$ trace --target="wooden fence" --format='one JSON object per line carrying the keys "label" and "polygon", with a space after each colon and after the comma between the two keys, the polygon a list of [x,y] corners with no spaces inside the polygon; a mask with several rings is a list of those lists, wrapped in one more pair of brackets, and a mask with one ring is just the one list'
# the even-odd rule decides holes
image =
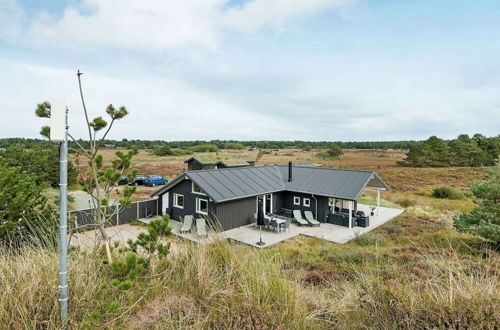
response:
{"label": "wooden fence", "polygon": [[[110,211],[113,215],[111,219],[111,223],[107,226],[115,226],[129,223],[136,219],[145,218],[149,214],[158,215],[158,199],[134,202],[128,207],[123,207],[119,206],[120,210],[117,214],[115,206],[110,207]],[[69,211],[69,217],[75,221],[75,225],[79,227],[91,224],[95,224],[95,217],[92,209],[83,209],[85,210]]]}

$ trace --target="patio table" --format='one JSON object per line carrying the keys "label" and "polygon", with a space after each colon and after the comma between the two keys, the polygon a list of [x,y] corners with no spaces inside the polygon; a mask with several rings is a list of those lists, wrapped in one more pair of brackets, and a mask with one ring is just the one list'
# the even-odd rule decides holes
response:
{"label": "patio table", "polygon": [[275,220],[277,224],[277,233],[281,232],[280,231],[280,225],[284,223],[286,223],[287,220],[277,218],[273,218],[273,220]]}

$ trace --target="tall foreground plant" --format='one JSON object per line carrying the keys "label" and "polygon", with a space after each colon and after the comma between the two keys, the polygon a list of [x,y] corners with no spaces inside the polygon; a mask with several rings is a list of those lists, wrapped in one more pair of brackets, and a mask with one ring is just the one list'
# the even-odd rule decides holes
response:
{"label": "tall foreground plant", "polygon": [[[121,192],[116,189],[119,199],[111,201],[110,196],[123,174],[128,173],[130,178],[136,175],[136,170],[129,170],[134,153],[131,149],[127,153],[116,151],[116,158],[112,162],[110,167],[104,168],[102,155],[98,154],[101,145],[115,122],[122,119],[128,115],[127,109],[123,106],[116,108],[111,104],[106,107],[105,111],[110,120],[109,125],[106,120],[99,116],[90,120],[83,93],[81,77],[82,73],[78,70],[77,75],[81,100],[85,117],[85,124],[88,131],[89,143],[88,148],[84,148],[69,132],[68,136],[73,142],[70,148],[76,155],[76,165],[80,167],[80,156],[87,160],[89,167],[84,173],[79,175],[79,182],[85,192],[91,196],[91,208],[95,216],[93,225],[100,231],[100,239],[104,244],[109,264],[113,263],[110,247],[110,239],[105,229],[106,224],[110,222],[113,216],[119,213],[120,209],[129,206],[131,202],[131,197],[135,191],[135,187],[125,186]],[[35,112],[38,117],[51,118],[51,104],[46,101],[37,105]],[[40,134],[50,139],[50,127],[43,125]],[[104,131],[99,138],[98,133]]]}

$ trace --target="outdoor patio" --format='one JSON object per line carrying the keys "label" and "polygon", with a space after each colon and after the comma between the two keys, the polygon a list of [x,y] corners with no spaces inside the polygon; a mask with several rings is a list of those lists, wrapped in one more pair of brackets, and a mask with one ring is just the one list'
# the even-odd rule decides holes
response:
{"label": "outdoor patio", "polygon": [[[262,246],[256,244],[259,240],[259,230],[253,224],[246,226],[230,230],[225,232],[225,237],[231,240],[247,244],[261,248],[268,247],[298,235],[302,235],[324,239],[328,241],[339,243],[345,243],[380,226],[399,215],[404,211],[399,209],[380,207],[379,215],[370,216],[370,224],[367,228],[359,227],[350,228],[342,226],[327,223],[323,223],[318,227],[313,227],[299,226],[293,223],[290,227],[290,231],[283,233],[279,233],[266,231],[262,231],[262,239],[266,244]],[[370,207],[366,205],[359,204],[358,209],[369,213]]]}
{"label": "outdoor patio", "polygon": [[[403,210],[399,209],[380,207],[379,215],[370,216],[370,224],[367,228],[359,227],[350,228],[342,226],[327,223],[323,223],[318,227],[311,227],[299,226],[293,223],[292,224],[289,231],[278,233],[274,231],[270,231],[262,230],[262,240],[266,244],[261,246],[256,244],[260,238],[259,229],[252,224],[236,228],[219,233],[209,231],[208,237],[200,237],[195,233],[194,229],[192,233],[180,233],[181,223],[177,221],[171,221],[172,231],[175,234],[186,239],[203,244],[211,243],[217,239],[227,239],[261,248],[268,247],[298,235],[302,235],[324,239],[328,241],[339,243],[345,243],[380,226],[401,214]],[[358,209],[364,211],[369,214],[370,210],[370,206],[362,204],[358,204]]]}
{"label": "outdoor patio", "polygon": [[[338,225],[327,223],[323,223],[318,227],[299,226],[292,223],[289,231],[278,233],[274,231],[270,231],[262,230],[262,240],[266,244],[261,246],[256,244],[260,238],[259,229],[252,224],[217,233],[213,231],[208,231],[208,236],[202,237],[197,235],[195,225],[190,233],[180,233],[182,222],[171,220],[172,233],[185,239],[202,244],[207,244],[219,239],[228,239],[232,241],[243,243],[260,248],[268,247],[298,235],[302,235],[324,239],[331,242],[340,243],[345,243],[380,226],[401,214],[403,210],[399,209],[380,207],[379,215],[370,216],[370,224],[367,228],[359,227],[350,228]],[[129,238],[135,239],[140,232],[145,231],[143,226],[122,225],[111,227],[106,229],[112,241],[119,241],[124,245]],[[72,238],[72,244],[81,246],[92,247],[97,240],[98,232],[93,230],[78,234]],[[371,210],[369,205],[358,204],[358,209],[364,211],[368,214]],[[141,219],[145,224],[149,220]]]}

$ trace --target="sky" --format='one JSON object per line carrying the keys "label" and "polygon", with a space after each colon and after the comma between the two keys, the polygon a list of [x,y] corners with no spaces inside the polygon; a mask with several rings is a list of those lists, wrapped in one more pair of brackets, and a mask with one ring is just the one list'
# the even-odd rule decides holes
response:
{"label": "sky", "polygon": [[0,0],[0,137],[38,137],[39,128],[48,122],[34,116],[35,105],[45,100],[64,98],[69,108],[70,131],[73,136],[85,138],[86,131],[76,75],[78,69],[82,71],[84,93],[91,117],[104,116],[106,105],[126,106],[131,114],[114,125],[109,137],[115,139],[207,140],[212,139],[261,140],[368,141],[424,139],[432,135],[450,139],[462,133],[492,136],[500,133],[500,2],[496,0],[404,0],[163,0],[68,0]]}

